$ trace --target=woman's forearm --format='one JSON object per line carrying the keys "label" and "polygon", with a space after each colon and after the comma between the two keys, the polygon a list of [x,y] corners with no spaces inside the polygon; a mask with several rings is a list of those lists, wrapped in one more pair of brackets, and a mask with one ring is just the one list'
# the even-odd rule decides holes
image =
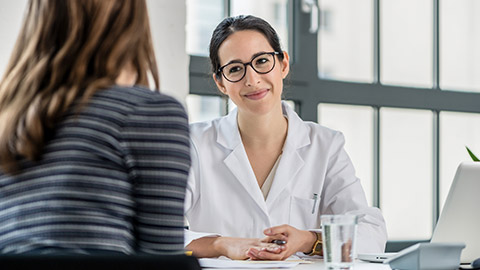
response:
{"label": "woman's forearm", "polygon": [[203,237],[194,240],[189,244],[186,246],[186,250],[192,251],[194,256],[198,258],[218,257],[223,255],[220,249],[219,237]]}

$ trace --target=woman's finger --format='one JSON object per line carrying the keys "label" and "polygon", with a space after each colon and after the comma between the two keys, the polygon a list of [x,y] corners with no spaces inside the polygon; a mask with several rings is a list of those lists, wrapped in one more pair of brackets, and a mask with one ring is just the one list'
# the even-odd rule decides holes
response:
{"label": "woman's finger", "polygon": [[276,234],[281,234],[288,235],[288,233],[292,227],[288,226],[290,225],[281,225],[265,229],[264,232],[265,235],[269,236],[278,235]]}
{"label": "woman's finger", "polygon": [[280,245],[273,243],[262,243],[258,246],[253,248],[255,248],[261,251],[266,250],[270,252],[275,252],[280,251],[284,249],[285,249],[285,247],[284,245]]}
{"label": "woman's finger", "polygon": [[280,253],[272,253],[265,250],[261,251],[258,251],[256,254],[256,258],[260,259],[261,260],[284,260],[285,256],[285,251],[283,251]]}
{"label": "woman's finger", "polygon": [[278,240],[288,242],[288,237],[282,234],[274,234],[276,235],[268,236],[267,236],[261,239],[261,242],[268,243],[272,243],[274,240]]}
{"label": "woman's finger", "polygon": [[258,250],[254,248],[250,248],[247,252],[247,256],[252,260],[260,260],[259,256],[258,258],[258,253],[259,251]]}

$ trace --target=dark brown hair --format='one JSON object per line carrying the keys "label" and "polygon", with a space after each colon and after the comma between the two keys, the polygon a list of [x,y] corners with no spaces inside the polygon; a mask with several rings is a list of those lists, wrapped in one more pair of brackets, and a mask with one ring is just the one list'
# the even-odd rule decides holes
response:
{"label": "dark brown hair", "polygon": [[45,134],[54,127],[61,117],[77,98],[81,100],[80,104],[85,104],[94,93],[115,84],[115,80],[126,66],[131,65],[137,73],[137,84],[148,86],[148,79],[150,75],[157,89],[159,85],[158,72],[153,50],[146,4],[145,0],[30,0],[27,9],[23,24],[4,76],[0,82],[0,167],[5,172],[12,172],[16,171],[18,157],[23,157],[32,160],[39,159],[45,140]]}

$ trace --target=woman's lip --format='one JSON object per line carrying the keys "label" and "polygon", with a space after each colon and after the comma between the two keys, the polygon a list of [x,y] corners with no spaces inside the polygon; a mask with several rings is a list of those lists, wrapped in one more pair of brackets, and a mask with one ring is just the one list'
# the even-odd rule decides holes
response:
{"label": "woman's lip", "polygon": [[263,98],[264,97],[265,97],[269,90],[267,89],[263,89],[265,90],[261,90],[257,91],[244,95],[246,98],[253,100],[258,100]]}

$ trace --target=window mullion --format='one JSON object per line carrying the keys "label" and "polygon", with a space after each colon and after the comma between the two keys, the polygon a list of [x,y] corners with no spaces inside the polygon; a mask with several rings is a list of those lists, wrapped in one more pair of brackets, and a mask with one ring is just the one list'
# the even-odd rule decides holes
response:
{"label": "window mullion", "polygon": [[[439,169],[440,163],[440,125],[440,110],[434,110],[433,129],[434,127],[433,134],[433,181],[432,190],[433,188],[432,217],[433,221],[432,223],[434,231],[440,212],[440,173]],[[433,74],[433,89],[440,90],[440,35],[439,0],[433,0]]]}
{"label": "window mullion", "polygon": [[[313,89],[312,85],[319,81],[317,64],[318,58],[318,33],[309,33],[310,23],[311,23],[310,14],[302,11],[302,0],[291,0],[292,4],[289,6],[293,8],[292,18],[292,26],[293,32],[292,34],[293,46],[291,50],[292,58],[292,68],[290,69],[289,84],[295,87],[295,98],[293,99],[298,105],[298,111],[301,118],[310,121],[317,121],[317,111],[318,99],[311,99],[318,94],[318,89]],[[297,95],[299,90],[304,95]]]}
{"label": "window mullion", "polygon": [[373,121],[374,125],[373,126],[374,130],[373,143],[374,148],[373,159],[373,198],[373,206],[381,208],[380,199],[381,194],[380,189],[380,107],[374,107],[374,117]]}
{"label": "window mullion", "polygon": [[440,22],[439,13],[439,0],[433,0],[433,73],[432,71],[433,77],[433,89],[440,89],[440,51],[439,53],[440,44],[439,46],[440,40],[439,41],[440,34],[440,27],[439,20]]}
{"label": "window mullion", "polygon": [[310,21],[310,13],[304,13],[301,8],[302,2],[301,0],[294,0],[294,5],[292,5],[294,10],[293,21],[294,46],[292,51],[293,59],[292,65],[295,66],[291,71],[292,80],[305,82],[314,81],[318,78],[318,70],[317,66],[318,52],[317,54],[318,46],[318,33],[309,33]]}
{"label": "window mullion", "polygon": [[[373,205],[380,208],[381,204],[380,199],[381,199],[380,180],[380,107],[376,106],[374,109],[374,126],[373,124],[374,132],[374,139],[373,172],[373,182],[374,192]],[[374,55],[373,74],[373,84],[381,84],[380,75],[381,77],[381,58],[380,49],[381,51],[380,42],[380,0],[373,0],[374,5],[373,6],[374,24],[373,35],[374,39],[373,44],[374,50],[373,57]]]}
{"label": "window mullion", "polygon": [[380,77],[381,73],[380,66],[381,68],[380,57],[380,0],[373,0],[374,2],[374,21],[373,25],[374,27],[373,31],[374,35],[374,41],[373,45],[374,49],[374,62],[373,66],[374,70],[373,75],[373,82],[378,84],[381,83]]}
{"label": "window mullion", "polygon": [[440,181],[439,177],[440,173],[440,159],[439,155],[440,149],[439,150],[440,144],[440,111],[433,111],[433,171],[433,181],[432,185],[433,191],[432,195],[433,203],[432,202],[433,210],[432,208],[433,229],[434,231],[439,216],[440,210]]}
{"label": "window mullion", "polygon": [[224,17],[230,17],[231,15],[231,0],[224,0]]}

